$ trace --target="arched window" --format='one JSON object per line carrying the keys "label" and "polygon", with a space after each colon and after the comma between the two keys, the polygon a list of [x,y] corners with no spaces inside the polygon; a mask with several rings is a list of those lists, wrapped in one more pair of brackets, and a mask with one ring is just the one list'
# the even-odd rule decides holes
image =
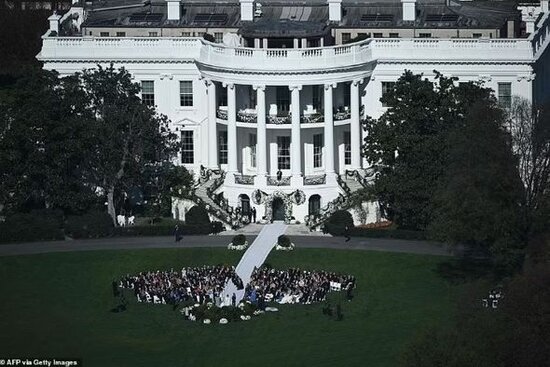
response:
{"label": "arched window", "polygon": [[316,215],[320,214],[321,204],[321,200],[320,195],[316,194],[309,197],[309,214],[312,215]]}

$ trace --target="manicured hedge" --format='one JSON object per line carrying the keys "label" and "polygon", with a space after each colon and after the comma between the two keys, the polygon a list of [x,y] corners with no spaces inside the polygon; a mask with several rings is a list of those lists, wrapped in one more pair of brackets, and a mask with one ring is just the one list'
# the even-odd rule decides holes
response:
{"label": "manicured hedge", "polygon": [[280,235],[278,238],[278,243],[277,241],[278,246],[286,248],[291,247],[291,242],[289,237],[285,235]]}
{"label": "manicured hedge", "polygon": [[106,212],[90,212],[83,215],[77,216],[69,216],[65,222],[65,233],[66,235],[76,239],[89,238],[94,238],[107,237],[113,235],[114,227],[112,219]]}
{"label": "manicured hedge", "polygon": [[44,210],[34,211],[28,213],[20,213],[8,216],[4,222],[0,222],[0,243],[35,241],[48,240],[57,240],[64,239],[64,235],[62,229],[62,213],[56,211]]}
{"label": "manicured hedge", "polygon": [[242,246],[245,244],[246,240],[246,236],[243,234],[237,234],[239,235],[235,235],[232,240],[232,245],[235,246]]}
{"label": "manicured hedge", "polygon": [[411,240],[427,240],[425,232],[419,231],[408,230],[398,229],[382,229],[370,228],[352,227],[349,232],[350,236],[359,237],[382,238],[389,238]]}
{"label": "manicured hedge", "polygon": [[346,230],[346,225],[350,231],[354,227],[352,215],[347,211],[343,210],[339,210],[332,214],[332,216],[326,221],[324,225],[327,232],[334,236],[341,236],[345,234]]}
{"label": "manicured hedge", "polygon": [[191,208],[185,215],[185,223],[188,225],[209,225],[210,221],[208,213],[206,209],[202,206],[196,205]]}

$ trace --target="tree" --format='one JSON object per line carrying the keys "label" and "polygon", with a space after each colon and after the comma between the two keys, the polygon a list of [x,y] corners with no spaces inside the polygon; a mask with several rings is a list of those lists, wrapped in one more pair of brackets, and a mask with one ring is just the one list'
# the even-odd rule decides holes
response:
{"label": "tree", "polygon": [[93,188],[82,179],[89,145],[88,124],[91,116],[85,107],[86,101],[85,95],[77,80],[73,77],[60,79],[55,72],[36,70],[24,77],[20,78],[13,87],[5,90],[0,95],[0,112],[2,116],[2,123],[0,133],[0,203],[4,204],[6,211],[10,213],[38,208],[56,208],[71,213],[77,213],[87,209],[96,198]]}
{"label": "tree", "polygon": [[140,86],[132,81],[131,76],[124,68],[116,69],[111,63],[110,67],[84,70],[80,77],[89,102],[87,106],[95,117],[91,125],[93,146],[87,178],[106,193],[108,212],[116,224],[115,191],[123,191],[141,180],[143,175],[149,166],[172,160],[179,146],[176,135],[169,128],[169,121],[166,116],[157,114],[153,108],[143,104],[139,96]]}
{"label": "tree", "polygon": [[447,142],[445,170],[434,189],[433,207],[434,215],[429,227],[429,232],[433,238],[450,243],[461,243],[486,249],[496,258],[501,265],[511,265],[517,268],[521,263],[521,249],[523,242],[520,232],[520,205],[523,195],[523,189],[517,169],[516,159],[512,152],[510,135],[505,128],[505,115],[494,100],[485,101],[474,103],[461,123],[455,125],[447,135]]}
{"label": "tree", "polygon": [[550,111],[550,105],[534,108],[528,100],[514,96],[507,121],[507,127],[511,134],[513,152],[518,158],[518,170],[525,189],[525,195],[523,203],[523,225],[526,233],[540,231],[549,225],[548,219],[550,212]]}
{"label": "tree", "polygon": [[400,227],[424,231],[432,219],[432,207],[433,189],[444,171],[446,142],[446,135],[450,128],[460,123],[464,118],[469,107],[476,101],[488,101],[491,97],[491,91],[474,83],[462,83],[456,87],[454,78],[447,78],[436,72],[435,83],[407,71],[381,99],[389,108],[379,119],[367,118],[363,124],[368,136],[364,140],[363,154],[372,166],[376,175],[372,193],[378,198],[384,216],[397,223]]}

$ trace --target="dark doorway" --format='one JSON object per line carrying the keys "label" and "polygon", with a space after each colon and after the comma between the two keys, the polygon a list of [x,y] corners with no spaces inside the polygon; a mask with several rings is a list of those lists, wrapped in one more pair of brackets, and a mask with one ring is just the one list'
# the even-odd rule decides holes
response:
{"label": "dark doorway", "polygon": [[275,198],[272,203],[272,220],[275,221],[284,221],[285,219],[285,209],[283,200],[280,198]]}
{"label": "dark doorway", "polygon": [[309,197],[309,214],[312,215],[319,215],[320,213],[320,195],[316,194]]}
{"label": "dark doorway", "polygon": [[247,216],[251,209],[250,204],[250,200],[247,194],[241,194],[239,197],[241,206],[242,214]]}

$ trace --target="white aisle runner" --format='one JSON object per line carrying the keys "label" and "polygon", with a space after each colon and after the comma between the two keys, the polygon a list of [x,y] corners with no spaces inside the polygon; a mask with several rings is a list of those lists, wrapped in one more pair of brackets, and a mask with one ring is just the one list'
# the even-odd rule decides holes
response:
{"label": "white aisle runner", "polygon": [[[264,226],[252,244],[247,249],[236,268],[236,273],[241,279],[245,287],[249,283],[254,268],[262,265],[273,248],[276,245],[278,237],[286,232],[287,225],[281,222],[282,223],[275,223]],[[227,294],[231,298],[234,292],[238,303],[244,296],[244,289],[238,290],[231,280],[226,285],[222,295],[223,296],[222,300],[225,300]]]}

